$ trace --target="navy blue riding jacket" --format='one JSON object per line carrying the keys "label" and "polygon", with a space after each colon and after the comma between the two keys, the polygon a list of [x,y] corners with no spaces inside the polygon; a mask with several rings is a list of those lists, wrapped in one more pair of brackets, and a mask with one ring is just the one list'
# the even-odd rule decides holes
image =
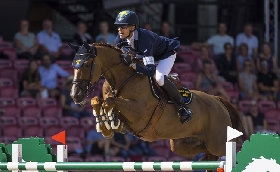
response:
{"label": "navy blue riding jacket", "polygon": [[[139,28],[134,31],[134,45],[135,49],[134,49],[137,54],[143,56],[143,61],[146,60],[146,62],[145,66],[140,65],[136,64],[136,72],[150,77],[154,76],[156,68],[155,69],[154,61],[159,61],[169,57],[179,50],[180,46],[180,44],[179,40],[166,38],[167,37],[157,35],[157,34],[148,30],[140,28]],[[114,44],[120,48],[121,48],[125,45],[127,45],[127,39],[121,39],[118,35]]]}

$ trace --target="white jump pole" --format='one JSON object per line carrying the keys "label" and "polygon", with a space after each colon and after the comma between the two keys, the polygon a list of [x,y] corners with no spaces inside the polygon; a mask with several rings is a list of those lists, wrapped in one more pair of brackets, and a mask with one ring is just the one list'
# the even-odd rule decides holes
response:
{"label": "white jump pole", "polygon": [[244,134],[243,133],[239,131],[228,126],[227,129],[227,134],[226,151],[226,161],[224,169],[225,169],[225,172],[231,172],[234,167],[235,169],[236,165],[236,142],[229,141],[240,136]]}
{"label": "white jump pole", "polygon": [[[57,162],[68,162],[67,147],[67,145],[57,145]],[[66,171],[57,171],[60,172],[68,172]]]}

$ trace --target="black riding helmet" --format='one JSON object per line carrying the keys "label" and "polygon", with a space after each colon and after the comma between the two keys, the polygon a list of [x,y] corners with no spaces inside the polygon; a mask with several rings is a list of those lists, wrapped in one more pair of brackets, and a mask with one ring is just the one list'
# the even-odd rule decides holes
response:
{"label": "black riding helmet", "polygon": [[121,11],[116,18],[116,19],[114,24],[119,25],[135,25],[136,27],[137,28],[139,24],[139,20],[137,14],[135,12],[127,10],[123,11]]}

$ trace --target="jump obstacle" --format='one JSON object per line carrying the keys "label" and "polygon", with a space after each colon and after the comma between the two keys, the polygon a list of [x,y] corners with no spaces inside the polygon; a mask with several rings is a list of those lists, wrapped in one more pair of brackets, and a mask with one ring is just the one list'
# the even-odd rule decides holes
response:
{"label": "jump obstacle", "polygon": [[[81,171],[85,170],[96,171],[106,171],[110,170],[119,171],[156,171],[154,170],[163,171],[170,171],[201,170],[215,170],[219,169],[218,172],[222,171],[231,172],[236,166],[236,143],[229,141],[243,134],[238,131],[228,127],[228,136],[226,144],[226,161],[219,161],[185,162],[67,162],[67,145],[57,145],[57,162],[22,162],[22,144],[12,144],[12,162],[0,162],[0,171],[5,170],[11,170],[14,172],[18,172],[19,170],[28,171],[35,171],[39,170],[48,171],[58,171],[60,172],[76,170]],[[234,134],[231,132],[235,132]]]}

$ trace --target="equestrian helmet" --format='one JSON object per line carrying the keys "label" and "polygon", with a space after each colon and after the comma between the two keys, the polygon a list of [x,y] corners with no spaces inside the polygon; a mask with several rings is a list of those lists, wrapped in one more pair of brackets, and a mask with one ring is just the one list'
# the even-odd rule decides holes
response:
{"label": "equestrian helmet", "polygon": [[117,25],[135,25],[137,28],[139,24],[139,20],[137,14],[135,12],[127,10],[123,11],[121,11],[116,18],[116,19],[114,24]]}

